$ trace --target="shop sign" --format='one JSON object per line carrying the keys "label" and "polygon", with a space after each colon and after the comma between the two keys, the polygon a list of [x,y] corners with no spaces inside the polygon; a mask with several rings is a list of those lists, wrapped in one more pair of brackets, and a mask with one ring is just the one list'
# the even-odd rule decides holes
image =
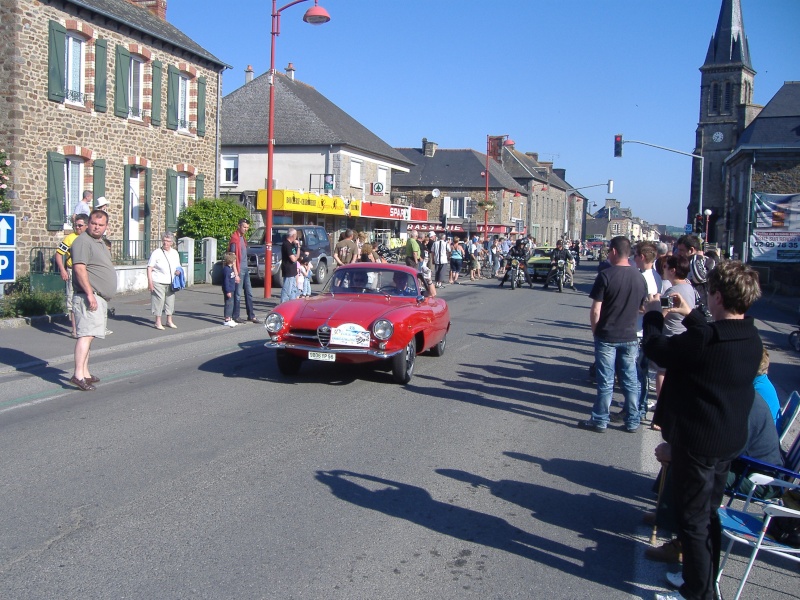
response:
{"label": "shop sign", "polygon": [[[354,217],[361,217],[361,200],[349,199],[338,196],[331,196],[308,193],[302,193],[290,190],[273,190],[273,210],[310,213]],[[266,210],[266,189],[258,190],[256,209],[261,210]]]}
{"label": "shop sign", "polygon": [[[445,231],[438,222],[426,222],[420,223],[414,222],[408,224],[407,230],[428,231],[434,231],[441,232]],[[506,234],[511,233],[512,227],[499,224],[489,224],[488,229],[488,233],[493,234]],[[446,231],[458,233],[466,231],[461,224],[448,224]],[[480,233],[485,233],[485,228],[483,224],[477,224],[477,227],[470,227],[469,231],[476,231]]]}
{"label": "shop sign", "polygon": [[365,217],[382,219],[406,221],[427,220],[427,210],[403,205],[376,203],[369,202],[362,204],[360,216]]}

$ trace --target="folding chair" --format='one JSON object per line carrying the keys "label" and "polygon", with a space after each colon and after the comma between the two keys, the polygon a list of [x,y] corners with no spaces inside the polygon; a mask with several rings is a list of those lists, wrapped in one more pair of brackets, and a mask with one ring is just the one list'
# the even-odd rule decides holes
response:
{"label": "folding chair", "polygon": [[800,562],[800,548],[794,548],[778,542],[766,533],[772,517],[787,517],[800,519],[800,512],[777,504],[767,504],[763,506],[763,516],[747,512],[752,498],[752,494],[756,485],[774,485],[787,489],[800,489],[800,485],[778,480],[766,475],[754,474],[749,477],[755,485],[748,497],[743,510],[734,510],[729,507],[722,507],[718,509],[723,535],[730,540],[724,556],[721,562],[716,582],[717,594],[720,598],[719,585],[723,571],[734,543],[739,542],[747,545],[753,549],[736,593],[734,600],[739,600],[748,577],[758,554],[761,551],[771,554],[785,557],[796,562]]}
{"label": "folding chair", "polygon": [[797,391],[793,391],[786,404],[782,407],[778,417],[776,425],[778,430],[779,440],[782,443],[790,428],[800,412],[800,393]]}
{"label": "folding chair", "polygon": [[[800,482],[800,435],[798,435],[790,448],[784,455],[784,466],[773,465],[748,456],[741,456],[736,459],[739,474],[734,483],[725,493],[731,497],[727,505],[730,506],[735,498],[745,499],[748,495],[741,491],[741,486],[745,479],[753,480],[750,474],[757,473],[767,475],[771,478],[791,482]],[[761,500],[752,497],[752,492],[749,497],[752,501],[761,502]]]}

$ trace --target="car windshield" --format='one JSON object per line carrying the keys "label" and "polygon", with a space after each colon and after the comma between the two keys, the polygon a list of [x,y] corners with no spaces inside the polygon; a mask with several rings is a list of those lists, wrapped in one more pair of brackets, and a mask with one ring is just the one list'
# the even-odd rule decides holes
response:
{"label": "car windshield", "polygon": [[[278,245],[282,244],[284,239],[288,232],[289,228],[290,227],[282,226],[280,227],[272,227],[272,243]],[[264,244],[265,234],[265,227],[259,227],[252,231],[248,239],[248,244],[253,244],[260,245]],[[298,239],[302,239],[302,232],[298,230]]]}
{"label": "car windshield", "polygon": [[332,274],[322,293],[345,294],[381,294],[395,296],[416,297],[420,294],[416,277],[404,271],[398,271],[387,269],[340,268]]}

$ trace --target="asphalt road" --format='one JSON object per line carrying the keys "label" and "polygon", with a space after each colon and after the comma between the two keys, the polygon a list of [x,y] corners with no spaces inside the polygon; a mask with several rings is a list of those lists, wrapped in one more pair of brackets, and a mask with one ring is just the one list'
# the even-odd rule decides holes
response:
{"label": "asphalt road", "polygon": [[[420,356],[410,385],[392,384],[390,374],[327,364],[304,365],[300,377],[285,381],[278,373],[260,327],[217,328],[175,338],[175,344],[127,345],[102,355],[95,363],[104,379],[96,394],[65,390],[51,367],[0,376],[0,507],[0,597],[9,599],[168,598],[382,599],[647,598],[663,587],[664,566],[642,559],[651,530],[640,524],[641,514],[653,505],[652,481],[657,468],[651,453],[659,434],[643,427],[635,435],[616,428],[603,435],[576,429],[576,421],[587,416],[595,393],[587,374],[592,351],[587,294],[595,267],[591,262],[578,273],[578,292],[498,289],[495,282],[467,283],[442,290],[451,307],[453,325],[444,357]],[[796,597],[796,566],[773,560],[753,571],[746,596],[780,600]],[[774,355],[777,370],[797,369],[795,356]],[[778,338],[785,324],[763,318],[764,333]],[[732,596],[736,582],[725,576],[722,591]],[[729,572],[741,574],[744,562],[737,556]]]}

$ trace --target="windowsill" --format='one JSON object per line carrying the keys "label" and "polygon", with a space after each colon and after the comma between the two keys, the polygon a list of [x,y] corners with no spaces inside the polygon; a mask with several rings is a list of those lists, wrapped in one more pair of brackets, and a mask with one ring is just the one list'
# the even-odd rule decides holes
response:
{"label": "windowsill", "polygon": [[182,136],[189,137],[193,138],[196,137],[195,133],[190,130],[186,130],[178,129],[177,128],[176,133]]}
{"label": "windowsill", "polygon": [[364,188],[364,186],[355,185],[351,184],[350,187],[353,188],[361,190],[365,189]]}
{"label": "windowsill", "polygon": [[66,102],[64,102],[64,107],[80,112],[87,113],[91,113],[91,108],[87,106],[83,105]]}
{"label": "windowsill", "polygon": [[238,182],[222,182],[221,181],[220,186],[221,187],[234,188],[239,186]]}
{"label": "windowsill", "polygon": [[128,123],[135,125],[135,126],[147,128],[149,124],[143,120],[135,118],[130,117],[127,119]]}

